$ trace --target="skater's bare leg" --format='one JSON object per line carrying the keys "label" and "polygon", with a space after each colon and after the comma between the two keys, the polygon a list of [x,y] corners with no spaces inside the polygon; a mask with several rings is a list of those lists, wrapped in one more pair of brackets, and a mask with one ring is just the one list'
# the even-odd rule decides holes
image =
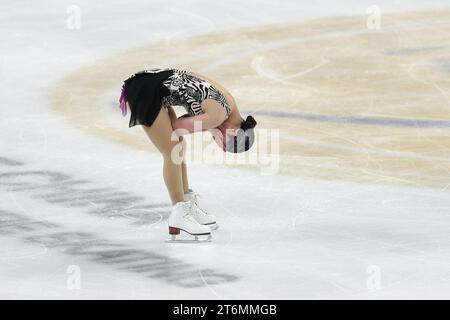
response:
{"label": "skater's bare leg", "polygon": [[183,161],[181,165],[182,169],[182,175],[183,185],[183,189],[184,193],[188,193],[189,191],[188,177],[187,172],[187,166],[185,162]]}
{"label": "skater's bare leg", "polygon": [[[214,215],[206,214],[206,212],[198,207],[197,201],[195,201],[196,207],[194,217],[199,223],[203,225],[207,225],[211,227],[211,231],[217,229],[216,219]],[[189,187],[187,170],[187,166],[184,160],[181,165],[182,169],[183,190],[186,197],[185,199],[189,201],[193,201],[192,195],[187,194],[191,191]],[[176,119],[176,114],[172,107],[168,107],[168,111],[170,118],[172,121]],[[180,135],[180,143],[184,143],[182,137]],[[184,158],[184,153],[183,156]]]}
{"label": "skater's bare leg", "polygon": [[174,204],[184,200],[184,190],[182,166],[181,164],[177,164],[172,157],[172,150],[178,147],[179,141],[172,141],[171,137],[173,130],[168,112],[163,108],[162,108],[151,127],[142,126],[147,135],[156,147],[161,152],[164,161],[163,170],[163,177],[173,205]]}
{"label": "skater's bare leg", "polygon": [[[187,166],[184,160],[181,165],[182,171],[183,189],[184,193],[190,192],[189,191],[189,187],[187,170]],[[171,120],[171,121],[175,120],[177,117],[175,112],[172,107],[167,108],[169,116]],[[183,138],[184,137],[180,136],[180,142],[183,143]]]}

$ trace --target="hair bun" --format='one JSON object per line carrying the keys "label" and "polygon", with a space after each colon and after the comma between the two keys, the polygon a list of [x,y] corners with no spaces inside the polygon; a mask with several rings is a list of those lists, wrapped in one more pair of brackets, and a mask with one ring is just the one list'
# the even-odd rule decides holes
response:
{"label": "hair bun", "polygon": [[245,132],[248,129],[253,129],[256,125],[257,123],[255,119],[250,115],[248,116],[247,116],[246,120],[242,122],[241,127]]}

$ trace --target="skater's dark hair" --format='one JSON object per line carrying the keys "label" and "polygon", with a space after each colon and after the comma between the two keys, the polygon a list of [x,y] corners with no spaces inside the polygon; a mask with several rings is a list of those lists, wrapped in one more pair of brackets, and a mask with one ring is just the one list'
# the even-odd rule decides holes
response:
{"label": "skater's dark hair", "polygon": [[248,151],[252,146],[254,142],[255,138],[254,133],[254,129],[257,123],[255,119],[250,115],[241,123],[241,124],[236,136],[232,136],[227,146],[227,151],[234,153],[240,153]]}

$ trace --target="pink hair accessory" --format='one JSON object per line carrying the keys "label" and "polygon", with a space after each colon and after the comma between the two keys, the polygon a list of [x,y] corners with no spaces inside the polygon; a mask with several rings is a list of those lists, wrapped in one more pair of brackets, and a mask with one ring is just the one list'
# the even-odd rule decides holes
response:
{"label": "pink hair accessory", "polygon": [[125,117],[127,113],[126,97],[125,94],[125,86],[123,86],[121,92],[120,99],[119,97],[120,108],[122,112],[122,115]]}

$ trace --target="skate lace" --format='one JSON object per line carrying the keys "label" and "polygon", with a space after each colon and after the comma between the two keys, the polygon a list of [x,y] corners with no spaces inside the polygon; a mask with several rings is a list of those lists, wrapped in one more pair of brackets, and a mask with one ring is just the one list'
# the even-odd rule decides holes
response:
{"label": "skate lace", "polygon": [[200,195],[199,195],[195,193],[194,192],[193,201],[197,206],[199,205],[199,201]]}
{"label": "skate lace", "polygon": [[188,201],[188,202],[183,203],[184,212],[183,217],[191,219],[192,217],[194,208],[193,207],[193,203],[192,203]]}
{"label": "skate lace", "polygon": [[207,215],[207,211],[206,213],[203,209],[200,208],[199,204],[199,200],[198,200],[201,196],[195,193],[193,199],[192,203],[193,202],[197,208],[198,212],[199,212],[203,215]]}

